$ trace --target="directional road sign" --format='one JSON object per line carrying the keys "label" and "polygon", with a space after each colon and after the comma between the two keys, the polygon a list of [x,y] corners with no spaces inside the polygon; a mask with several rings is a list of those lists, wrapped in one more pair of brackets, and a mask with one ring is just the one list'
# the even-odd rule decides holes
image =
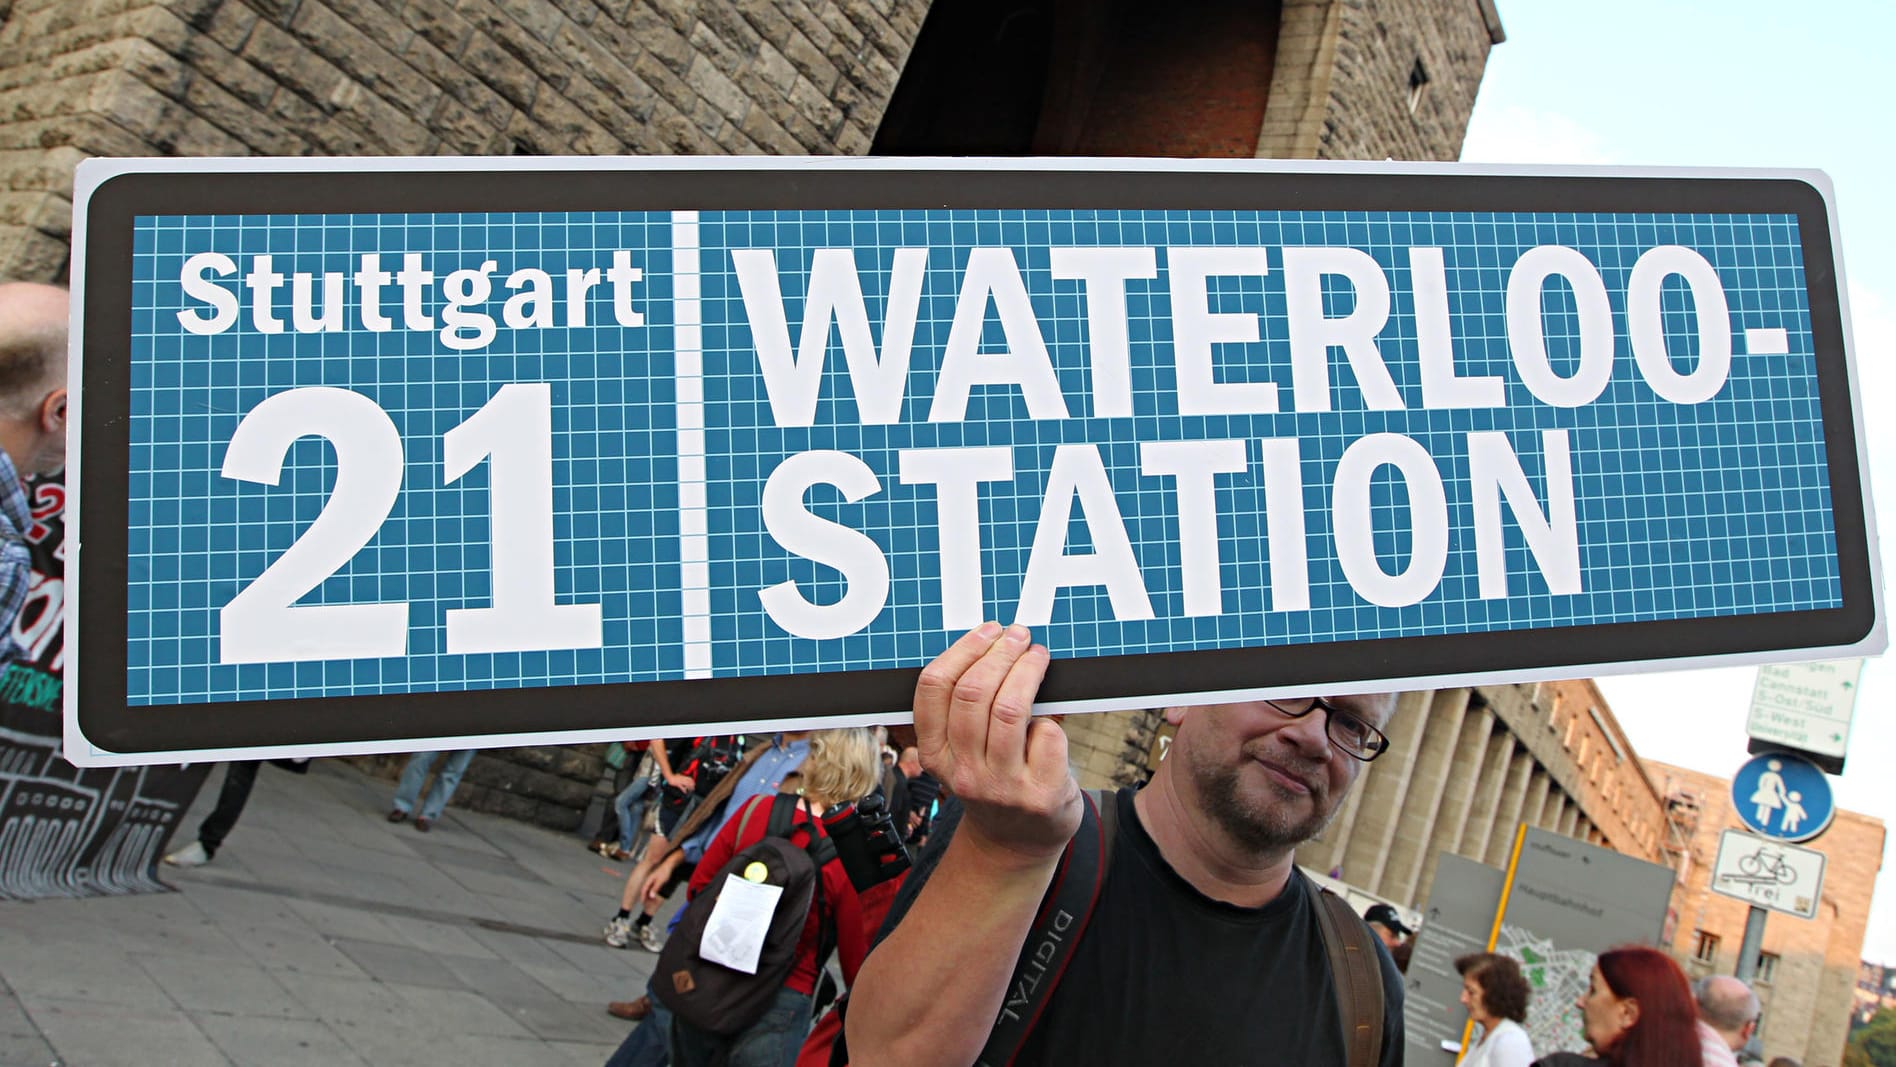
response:
{"label": "directional road sign", "polygon": [[1503,171],[1447,166],[1205,161],[549,159],[91,160],[75,184],[74,520],[69,565],[68,753],[82,764],[525,744],[902,718],[919,668],[983,619],[1027,623],[1055,655],[1040,707],[1070,711],[1611,673],[1645,663],[1747,663],[1871,654],[1885,643],[1828,180],[1812,172]]}
{"label": "directional road sign", "polygon": [[1759,667],[1747,723],[1747,734],[1755,741],[1790,748],[1824,759],[1830,773],[1840,773],[1847,749],[1863,660],[1766,665]]}
{"label": "directional road sign", "polygon": [[1810,761],[1787,751],[1757,755],[1746,762],[1732,779],[1732,799],[1736,815],[1753,832],[1780,841],[1802,842],[1815,838],[1826,829],[1834,817],[1835,808],[1829,783],[1823,771]]}
{"label": "directional road sign", "polygon": [[1729,829],[1723,831],[1709,886],[1713,891],[1757,906],[1809,919],[1815,917],[1827,860],[1821,852]]}

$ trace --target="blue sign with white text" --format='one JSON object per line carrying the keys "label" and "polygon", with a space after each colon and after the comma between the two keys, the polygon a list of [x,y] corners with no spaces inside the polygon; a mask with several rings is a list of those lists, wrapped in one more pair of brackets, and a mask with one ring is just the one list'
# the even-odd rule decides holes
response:
{"label": "blue sign with white text", "polygon": [[[336,173],[294,187],[226,161],[215,173],[122,164],[87,216],[128,251],[87,261],[84,447],[89,559],[102,561],[92,656],[120,752],[147,749],[189,707],[206,746],[345,742],[901,712],[915,670],[983,619],[1028,623],[1057,659],[1042,699],[1074,709],[1148,706],[1185,696],[1538,670],[1750,651],[1788,630],[1825,647],[1881,642],[1856,455],[1826,203],[1804,183],[1579,182],[1407,175],[1319,176],[1210,165],[1200,173],[800,167],[793,182],[757,162],[647,171]],[[324,700],[344,713],[276,734],[237,708]]]}
{"label": "blue sign with white text", "polygon": [[1815,838],[1827,829],[1836,812],[1828,779],[1819,767],[1799,755],[1779,752],[1758,755],[1748,760],[1732,778],[1732,797],[1735,813],[1747,828],[1760,835],[1789,842],[1802,842]]}

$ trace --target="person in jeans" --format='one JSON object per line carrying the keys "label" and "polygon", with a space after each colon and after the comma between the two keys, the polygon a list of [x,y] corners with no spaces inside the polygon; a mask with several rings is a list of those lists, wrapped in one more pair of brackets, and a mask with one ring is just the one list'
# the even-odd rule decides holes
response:
{"label": "person in jeans", "polygon": [[[448,753],[416,814],[414,824],[417,831],[428,832],[450,800],[476,750],[462,750]],[[417,799],[421,797],[423,785],[436,762],[445,753],[435,752],[421,752],[411,755],[401,775],[387,819],[392,823],[399,823],[416,811]]]}
{"label": "person in jeans", "polygon": [[[704,1030],[675,1015],[671,1018],[668,1048],[671,1067],[778,1067],[793,1063],[810,1027],[812,999],[824,962],[818,949],[825,941],[835,944],[845,982],[852,986],[868,948],[856,889],[838,858],[820,868],[821,890],[804,924],[790,971],[764,1015],[734,1034],[722,1035]],[[856,802],[876,789],[882,769],[872,732],[862,727],[815,731],[793,786],[800,801],[789,840],[801,846],[825,833],[820,817],[829,809]],[[764,838],[775,790],[736,804],[706,848],[689,883],[693,898],[710,887],[735,855]],[[792,783],[784,782],[783,791],[792,792]]]}

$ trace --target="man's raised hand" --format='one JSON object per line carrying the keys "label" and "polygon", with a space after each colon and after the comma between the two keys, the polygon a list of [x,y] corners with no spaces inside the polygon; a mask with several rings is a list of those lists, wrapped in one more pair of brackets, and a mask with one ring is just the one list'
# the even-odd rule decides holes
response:
{"label": "man's raised hand", "polygon": [[1079,825],[1082,808],[1081,794],[1067,767],[1067,739],[1057,723],[1033,718],[1031,709],[1050,657],[1046,648],[1032,643],[1028,628],[989,622],[963,636],[922,671],[915,694],[914,718],[922,764],[960,800],[966,810],[957,837],[972,832],[982,844],[1030,864],[1057,857]]}

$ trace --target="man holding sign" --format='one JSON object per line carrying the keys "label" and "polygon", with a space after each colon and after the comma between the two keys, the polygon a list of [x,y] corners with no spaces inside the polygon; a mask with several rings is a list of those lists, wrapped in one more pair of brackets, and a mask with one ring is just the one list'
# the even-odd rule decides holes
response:
{"label": "man holding sign", "polygon": [[[1293,849],[1327,826],[1366,762],[1386,749],[1392,694],[1283,699],[1166,711],[1178,734],[1148,788],[1106,799],[1118,805],[1116,848],[1086,929],[1020,1050],[1019,1063],[1127,1063],[1256,1061],[1263,1048],[1274,1063],[1354,1063],[1343,1025],[1358,1005],[1340,1003],[1320,930],[1318,890],[1293,868]],[[921,674],[913,711],[923,762],[959,799],[965,814],[929,845],[940,863],[905,889],[907,912],[865,963],[847,1016],[850,1053],[859,1062],[968,1064],[981,1055],[989,1021],[1006,1015],[1016,964],[1068,842],[1082,823],[1084,799],[1067,766],[1067,741],[1059,725],[1030,715],[1050,654],[1022,627],[987,623],[961,638]],[[1402,1053],[1401,984],[1394,963],[1364,930],[1364,951],[1374,951],[1382,985],[1379,1064],[1399,1063]]]}

